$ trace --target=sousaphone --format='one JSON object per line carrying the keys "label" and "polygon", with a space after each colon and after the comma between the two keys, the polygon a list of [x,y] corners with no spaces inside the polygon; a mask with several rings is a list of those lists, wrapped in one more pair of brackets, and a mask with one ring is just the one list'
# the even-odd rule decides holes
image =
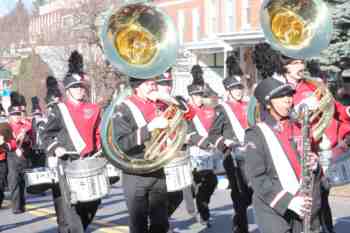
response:
{"label": "sousaphone", "polygon": [[[139,3],[126,5],[112,12],[103,26],[101,37],[105,54],[110,63],[119,71],[130,77],[141,79],[155,78],[164,72],[175,63],[178,46],[178,38],[176,29],[169,16],[156,7],[146,4]],[[169,128],[162,130],[157,130],[152,133],[152,138],[146,147],[145,156],[141,159],[130,157],[120,149],[120,145],[114,142],[113,138],[115,127],[113,127],[113,119],[116,109],[132,92],[131,88],[127,88],[117,94],[111,104],[103,114],[101,127],[103,151],[108,160],[115,166],[126,172],[137,174],[149,173],[157,170],[161,168],[169,162],[177,155],[177,151],[181,148],[185,140],[187,127],[186,123],[183,119],[183,113],[175,104],[171,104],[164,114],[170,121]]]}

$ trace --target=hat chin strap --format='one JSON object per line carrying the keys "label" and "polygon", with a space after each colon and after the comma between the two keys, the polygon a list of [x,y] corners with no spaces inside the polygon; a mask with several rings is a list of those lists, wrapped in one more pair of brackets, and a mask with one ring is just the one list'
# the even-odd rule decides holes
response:
{"label": "hat chin strap", "polygon": [[80,100],[74,97],[71,92],[70,88],[68,89],[69,95],[70,97],[73,101],[78,103],[79,102],[83,102],[81,101],[85,98],[83,98]]}

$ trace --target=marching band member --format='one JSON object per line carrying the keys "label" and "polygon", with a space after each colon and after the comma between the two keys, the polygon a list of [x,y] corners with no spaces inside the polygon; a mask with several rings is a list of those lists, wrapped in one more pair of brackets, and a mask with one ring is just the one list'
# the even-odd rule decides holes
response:
{"label": "marching band member", "polygon": [[6,182],[8,170],[7,167],[7,154],[15,142],[14,138],[13,140],[11,129],[8,123],[7,117],[4,109],[0,103],[0,132],[1,130],[0,139],[0,208],[1,210],[3,199],[4,201],[4,193]]}
{"label": "marching band member", "polygon": [[32,163],[32,167],[41,167],[45,166],[45,164],[46,158],[44,153],[43,152],[42,144],[40,136],[42,130],[45,123],[39,102],[39,100],[37,96],[35,96],[31,98],[32,104],[32,126],[33,138],[33,142],[32,146],[33,154],[31,158]]}
{"label": "marching band member", "polygon": [[218,180],[213,170],[214,166],[213,161],[215,153],[211,148],[211,144],[208,138],[208,132],[212,125],[215,115],[214,109],[212,107],[203,105],[203,95],[205,95],[204,87],[202,85],[192,84],[188,86],[188,93],[190,97],[189,103],[195,112],[195,116],[189,126],[187,138],[187,144],[191,159],[194,166],[193,177],[195,184],[195,195],[197,208],[200,216],[199,222],[207,227],[211,227],[209,205],[210,199],[217,185]]}
{"label": "marching band member", "polygon": [[28,168],[30,156],[32,151],[31,148],[32,141],[31,140],[31,135],[32,131],[31,127],[31,123],[25,119],[25,101],[24,97],[15,92],[11,92],[11,105],[8,110],[9,114],[9,123],[12,129],[14,137],[16,141],[12,148],[8,153],[7,162],[8,160],[8,182],[11,195],[12,212],[15,214],[19,214],[25,212],[25,192],[24,169]]}
{"label": "marching band member", "polygon": [[[251,202],[252,190],[248,187],[247,182],[244,178],[244,171],[241,170],[243,161],[237,158],[232,158],[232,150],[244,144],[244,133],[248,125],[246,113],[247,103],[242,100],[243,96],[243,86],[239,80],[239,76],[229,76],[222,81],[226,91],[227,101],[218,105],[216,109],[216,118],[209,132],[209,137],[212,143],[217,148],[225,154],[224,162],[223,163],[231,188],[231,197],[235,213],[233,220],[233,233],[248,233],[248,226],[247,209]],[[233,154],[237,156],[239,154]]]}
{"label": "marching band member", "polygon": [[[43,132],[43,142],[47,155],[54,155],[65,165],[76,158],[67,158],[66,151],[74,151],[78,153],[82,159],[92,155],[100,149],[100,133],[99,129],[100,119],[100,110],[99,106],[85,101],[86,95],[87,82],[85,74],[81,71],[82,67],[82,57],[78,52],[74,51],[69,60],[69,70],[63,81],[66,97],[64,101],[51,105],[48,114],[48,119]],[[55,204],[56,213],[58,217],[59,229],[60,233],[70,233],[68,232],[80,233],[84,232],[92,221],[100,204],[100,200],[85,202],[79,202],[75,204],[67,203],[70,200],[63,198],[64,193],[69,193],[69,190],[62,190],[62,187],[68,187],[65,185],[61,185],[59,190],[61,195],[56,193]],[[67,183],[60,177],[59,183]]]}
{"label": "marching band member", "polygon": [[[318,145],[321,165],[325,173],[326,173],[332,154],[331,148],[333,148],[340,144],[342,140],[349,140],[350,136],[349,118],[350,114],[349,109],[339,103],[340,102],[335,101],[335,112],[329,125],[326,129]],[[303,104],[307,104],[312,109],[317,108],[318,104],[318,100],[312,96],[317,87],[312,84],[305,81],[304,76],[305,65],[303,60],[291,58],[285,56],[281,56],[280,63],[281,70],[277,70],[277,72],[283,75],[287,82],[295,86],[296,93],[293,98],[293,104],[295,109],[296,109]],[[322,203],[321,220],[322,228],[328,233],[334,232],[333,221],[328,199],[330,186],[327,183],[326,177],[324,177],[322,184]],[[311,75],[313,76],[314,72],[310,71]]]}
{"label": "marching band member", "polygon": [[[143,158],[145,151],[145,143],[151,140],[152,131],[167,128],[169,123],[163,115],[157,116],[157,85],[154,79],[142,79],[130,78],[130,84],[134,91],[133,95],[129,97],[117,108],[113,124],[115,128],[115,134],[114,143],[121,146],[119,148],[129,156],[136,158]],[[123,185],[129,216],[129,225],[130,233],[166,233],[169,228],[167,191],[164,170],[159,168],[159,170],[144,174],[138,174],[123,172]]]}
{"label": "marching band member", "polygon": [[313,140],[310,138],[301,138],[300,125],[294,121],[289,120],[289,114],[292,108],[294,89],[290,84],[286,84],[275,79],[269,78],[259,83],[255,90],[254,95],[266,111],[266,115],[262,122],[247,130],[245,135],[246,171],[249,180],[254,191],[253,196],[253,202],[257,223],[262,233],[286,233],[288,232],[299,233],[303,231],[302,219],[309,209],[312,203],[311,227],[313,232],[319,232],[319,221],[317,217],[320,207],[320,178],[321,172],[318,165],[318,157],[313,151],[315,143],[311,142],[311,150],[308,155],[307,167],[315,174],[313,196],[306,196],[300,193],[300,185],[302,177],[302,166],[300,160],[300,156],[304,152],[302,147],[304,140]]}

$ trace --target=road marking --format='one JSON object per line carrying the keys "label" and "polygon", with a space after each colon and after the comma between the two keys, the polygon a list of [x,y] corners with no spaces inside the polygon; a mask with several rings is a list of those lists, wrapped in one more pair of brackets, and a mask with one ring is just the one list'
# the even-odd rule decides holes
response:
{"label": "road marking", "polygon": [[[128,226],[116,226],[114,223],[97,220],[95,220],[91,223],[91,227],[96,229],[100,232],[109,233],[129,233],[129,229]],[[55,212],[50,210],[46,208],[40,208],[40,206],[30,204],[26,204],[27,212],[35,216],[44,217],[46,217],[48,220],[53,221],[56,223],[56,216]]]}

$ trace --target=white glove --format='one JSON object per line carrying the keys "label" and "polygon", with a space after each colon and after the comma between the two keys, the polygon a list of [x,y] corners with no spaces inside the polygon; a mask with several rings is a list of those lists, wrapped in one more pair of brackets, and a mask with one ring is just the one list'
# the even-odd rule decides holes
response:
{"label": "white glove", "polygon": [[65,155],[66,153],[66,149],[62,147],[57,147],[55,150],[55,155],[60,158],[61,157]]}
{"label": "white glove", "polygon": [[5,143],[4,136],[2,135],[0,135],[0,146],[1,146]]}
{"label": "white glove", "polygon": [[169,123],[167,119],[163,117],[158,117],[154,118],[149,124],[148,122],[147,128],[149,132],[150,132],[156,129],[163,129],[167,127],[168,127]]}
{"label": "white glove", "polygon": [[234,141],[229,139],[225,139],[224,142],[225,146],[229,147],[234,144]]}
{"label": "white glove", "polygon": [[17,156],[18,157],[22,157],[23,153],[23,151],[19,148],[18,147],[15,151],[15,152]]}
{"label": "white glove", "polygon": [[297,214],[301,217],[303,217],[305,213],[305,209],[306,201],[305,203],[304,197],[299,196],[295,196],[291,201],[288,206],[288,208]]}

